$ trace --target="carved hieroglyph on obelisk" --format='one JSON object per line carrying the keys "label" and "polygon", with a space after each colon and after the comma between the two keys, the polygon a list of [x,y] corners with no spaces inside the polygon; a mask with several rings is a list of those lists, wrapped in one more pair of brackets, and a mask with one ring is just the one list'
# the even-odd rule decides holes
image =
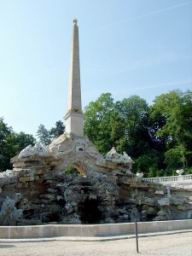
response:
{"label": "carved hieroglyph on obelisk", "polygon": [[67,112],[64,118],[65,120],[65,133],[72,135],[83,136],[83,117],[81,101],[81,91],[80,74],[80,70],[79,49],[79,35],[77,21],[75,18],[73,21],[73,30],[72,43],[71,56],[70,71],[69,76],[68,91],[67,108]]}

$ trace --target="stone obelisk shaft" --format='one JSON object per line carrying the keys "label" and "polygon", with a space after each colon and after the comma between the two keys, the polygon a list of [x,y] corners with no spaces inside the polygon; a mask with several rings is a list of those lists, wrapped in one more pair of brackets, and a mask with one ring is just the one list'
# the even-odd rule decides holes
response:
{"label": "stone obelisk shaft", "polygon": [[79,34],[78,29],[77,20],[73,20],[73,32],[72,41],[71,58],[68,89],[67,113],[65,116],[65,132],[68,134],[73,134],[79,136],[83,136],[83,118],[81,102],[81,93],[80,74],[80,70],[79,49]]}

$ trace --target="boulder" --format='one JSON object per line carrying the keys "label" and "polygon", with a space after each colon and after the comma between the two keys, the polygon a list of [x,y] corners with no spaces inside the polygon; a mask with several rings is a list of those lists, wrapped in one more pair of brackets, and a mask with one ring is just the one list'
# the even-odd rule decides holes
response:
{"label": "boulder", "polygon": [[46,146],[40,143],[36,143],[35,146],[29,145],[25,148],[19,153],[18,158],[20,159],[36,155],[43,156],[48,156],[49,154],[49,152]]}

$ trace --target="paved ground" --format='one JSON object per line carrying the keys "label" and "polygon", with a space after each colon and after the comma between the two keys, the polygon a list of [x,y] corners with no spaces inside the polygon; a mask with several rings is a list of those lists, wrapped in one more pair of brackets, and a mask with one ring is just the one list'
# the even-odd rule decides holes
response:
{"label": "paved ground", "polygon": [[[0,243],[0,256],[66,256],[130,256],[139,255],[135,253],[135,239],[126,239],[122,240],[99,242],[74,242],[60,241],[38,242],[9,243]],[[140,238],[139,245],[140,243],[140,255],[147,256],[192,256],[192,232],[188,233],[184,233],[169,235],[150,237]]]}

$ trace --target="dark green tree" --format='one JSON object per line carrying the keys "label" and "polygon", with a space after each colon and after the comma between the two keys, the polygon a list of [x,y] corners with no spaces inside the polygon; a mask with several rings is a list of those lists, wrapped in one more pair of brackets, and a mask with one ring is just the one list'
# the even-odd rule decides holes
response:
{"label": "dark green tree", "polygon": [[[148,113],[149,107],[145,100],[137,96],[131,96],[131,97],[124,99],[120,102],[116,102],[115,107],[115,112],[117,112],[120,120],[119,126],[121,129],[116,131],[120,136],[119,141],[115,143],[118,144],[117,148],[120,152],[125,151],[133,157],[136,157],[142,153],[140,152],[146,152],[149,148],[149,142],[150,138],[148,132]],[[122,132],[119,134],[120,131]],[[112,124],[113,127],[113,121]]]}
{"label": "dark green tree", "polygon": [[54,127],[53,127],[49,130],[42,124],[39,125],[37,132],[37,137],[39,141],[40,142],[45,145],[47,145],[51,143],[52,139],[56,138],[62,134],[64,133],[65,127],[62,121],[60,121],[60,120],[56,122]]}
{"label": "dark green tree", "polygon": [[122,100],[115,103],[113,99],[109,93],[101,95],[95,102],[91,102],[86,108],[85,113],[85,118],[84,129],[89,138],[97,147],[100,152],[105,153],[113,146],[115,146],[119,152],[125,151],[133,156],[139,154],[141,149],[144,151],[147,146],[148,148],[147,141],[149,138],[147,127],[147,123],[148,107],[146,101],[137,96],[133,96],[127,99]]}
{"label": "dark green tree", "polygon": [[51,137],[54,138],[58,137],[59,136],[64,133],[65,129],[65,127],[62,121],[58,120],[60,121],[58,121],[55,123],[55,127],[51,128],[50,133]]}
{"label": "dark green tree", "polygon": [[165,152],[165,162],[167,166],[167,174],[172,175],[174,175],[175,170],[183,168],[187,167],[186,166],[185,148],[182,146],[177,146],[175,147],[170,149]]}
{"label": "dark green tree", "polygon": [[86,107],[84,117],[85,119],[84,124],[84,128],[85,134],[87,134],[89,138],[96,146],[100,152],[104,153],[108,151],[113,145],[112,139],[111,136],[111,125],[112,121],[111,120],[114,110],[114,103],[110,93],[105,93],[100,96],[95,102],[90,102],[90,104]]}
{"label": "dark green tree", "polygon": [[11,151],[7,142],[8,138],[11,136],[12,132],[12,130],[10,126],[9,128],[5,122],[4,122],[2,118],[0,118],[0,171],[3,171],[9,168],[10,162],[10,158],[12,154],[9,152]]}
{"label": "dark green tree", "polygon": [[115,103],[110,93],[102,94],[95,102],[91,102],[86,108],[85,113],[85,132],[89,138],[97,147],[100,152],[105,153],[114,145],[119,152],[125,151],[135,160],[134,171],[144,171],[146,176],[161,175],[168,175],[173,173],[174,169],[181,167],[181,166],[190,171],[192,164],[192,95],[191,91],[183,92],[177,91],[173,91],[156,97],[152,105],[149,107],[145,100],[137,96],[130,97]]}
{"label": "dark green tree", "polygon": [[[192,92],[190,91],[184,93],[180,91],[173,91],[168,93],[160,95],[155,99],[154,103],[151,108],[150,116],[155,127],[154,132],[156,138],[164,144],[164,151],[167,152],[167,157],[174,152],[174,154],[178,155],[178,149],[181,148],[180,155],[182,151],[183,164],[184,162],[186,166],[192,165],[192,131],[190,127],[192,127]],[[164,161],[169,167],[168,159]]]}
{"label": "dark green tree", "polygon": [[19,133],[15,133],[12,129],[12,128],[7,125],[1,117],[0,120],[0,170],[3,171],[4,171],[11,168],[10,159],[16,155],[24,148],[30,144],[32,144],[32,146],[35,142],[35,140],[33,136],[28,134],[22,133],[24,132]]}
{"label": "dark green tree", "polygon": [[42,124],[40,124],[37,131],[37,137],[40,143],[45,144],[43,145],[47,145],[50,144],[51,140],[51,138],[50,131],[46,129],[46,127]]}

